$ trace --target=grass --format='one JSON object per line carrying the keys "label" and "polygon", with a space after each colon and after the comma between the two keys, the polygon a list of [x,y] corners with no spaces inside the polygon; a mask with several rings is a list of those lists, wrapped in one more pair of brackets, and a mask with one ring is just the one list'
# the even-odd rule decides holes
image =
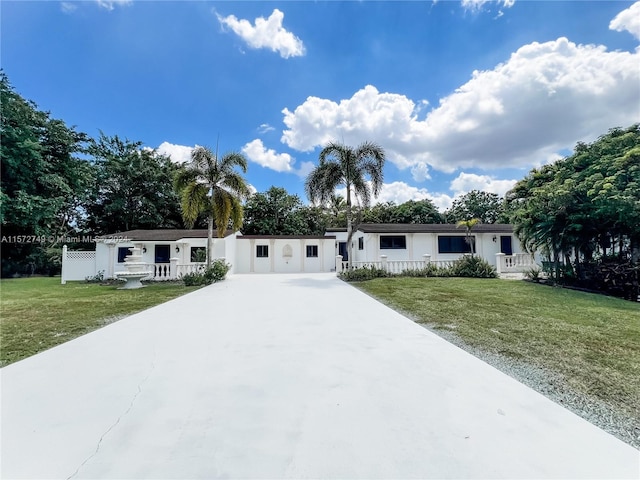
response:
{"label": "grass", "polygon": [[132,290],[118,290],[116,285],[103,285],[78,282],[71,282],[61,286],[59,278],[41,277],[0,280],[0,366],[5,366],[65,342],[101,327],[123,316],[137,312],[195,290],[200,287],[188,287],[175,283],[153,283],[142,289]]}
{"label": "grass", "polygon": [[389,278],[373,280],[356,284],[359,288],[419,322],[429,325],[432,329],[452,332],[465,344],[487,353],[496,353],[543,368],[547,371],[561,376],[574,391],[582,395],[603,401],[634,419],[640,419],[640,304],[598,295],[523,282],[491,279],[435,278]]}

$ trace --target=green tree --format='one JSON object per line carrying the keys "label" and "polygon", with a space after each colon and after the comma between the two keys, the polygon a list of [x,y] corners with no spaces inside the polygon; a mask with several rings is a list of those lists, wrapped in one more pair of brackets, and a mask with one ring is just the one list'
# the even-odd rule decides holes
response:
{"label": "green tree", "polygon": [[247,183],[241,174],[236,171],[237,167],[245,174],[247,170],[247,161],[243,154],[232,152],[219,157],[206,147],[195,147],[191,153],[190,161],[179,170],[175,178],[175,187],[181,198],[182,215],[187,225],[191,228],[201,213],[206,213],[208,218],[207,265],[211,265],[214,223],[219,238],[223,237],[229,225],[235,230],[241,229],[243,220],[243,210],[241,201],[249,196],[250,192]]}
{"label": "green tree", "polygon": [[96,234],[104,234],[135,229],[178,228],[183,226],[179,206],[179,198],[173,189],[169,188],[179,167],[167,157],[159,154],[152,149],[144,148],[142,142],[135,142],[115,136],[107,136],[101,131],[98,140],[92,140],[87,151],[92,157],[96,172],[96,180],[92,189],[92,202],[88,208],[90,226]]}
{"label": "green tree", "polygon": [[34,102],[26,100],[15,91],[4,72],[0,72],[1,124],[0,160],[1,166],[0,201],[0,221],[4,240],[1,251],[3,276],[19,273],[43,272],[53,265],[47,252],[58,238],[82,231],[87,187],[92,179],[92,169],[88,162],[74,155],[83,151],[87,136],[66,125],[62,120],[52,119],[49,113],[40,111]]}
{"label": "green tree", "polygon": [[442,223],[443,219],[441,215],[431,200],[426,199],[417,201],[411,200],[392,208],[390,222],[395,223],[422,224]]}
{"label": "green tree", "polygon": [[452,206],[445,212],[445,216],[448,222],[453,223],[463,220],[469,220],[473,218],[478,218],[483,223],[496,223],[500,219],[504,217],[504,210],[503,199],[496,194],[477,190],[472,190],[453,201]]}
{"label": "green tree", "polygon": [[255,193],[251,195],[244,206],[244,222],[242,233],[246,235],[302,235],[307,233],[307,228],[305,220],[300,213],[302,202],[297,195],[290,195],[284,188],[272,186],[266,193]]}
{"label": "green tree", "polygon": [[349,260],[352,258],[352,239],[354,232],[354,224],[352,196],[364,207],[368,206],[372,194],[376,198],[381,189],[383,181],[383,169],[385,161],[385,153],[382,147],[372,142],[364,142],[355,148],[338,143],[331,142],[322,149],[319,156],[319,164],[308,176],[305,183],[305,188],[308,198],[314,203],[325,205],[329,202],[336,189],[340,186],[346,187],[347,244]]}

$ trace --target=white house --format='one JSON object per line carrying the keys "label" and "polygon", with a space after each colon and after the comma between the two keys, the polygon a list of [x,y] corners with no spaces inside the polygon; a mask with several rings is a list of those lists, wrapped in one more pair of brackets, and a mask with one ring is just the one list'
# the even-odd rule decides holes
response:
{"label": "white house", "polygon": [[[284,273],[340,271],[350,264],[355,267],[382,263],[392,271],[421,267],[427,262],[441,264],[449,263],[470,251],[465,230],[454,225],[440,224],[361,224],[353,236],[353,261],[348,260],[346,229],[328,229],[324,236],[286,236],[244,235],[229,230],[223,238],[213,238],[213,258],[222,258],[231,265],[230,273]],[[125,259],[133,247],[138,247],[151,279],[160,280],[174,279],[202,267],[207,243],[207,230],[189,230],[168,229],[164,230],[135,230],[97,237],[95,252],[69,251],[67,247],[63,247],[62,280],[82,280],[100,273],[106,278],[116,278],[118,273],[126,271]],[[475,252],[497,268],[499,273],[522,271],[534,265],[532,256],[523,252],[510,224],[477,224],[471,231]]]}

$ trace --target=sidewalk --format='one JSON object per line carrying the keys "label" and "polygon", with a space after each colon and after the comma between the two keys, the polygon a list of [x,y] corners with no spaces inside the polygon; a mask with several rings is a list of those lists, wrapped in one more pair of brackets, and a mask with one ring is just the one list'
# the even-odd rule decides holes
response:
{"label": "sidewalk", "polygon": [[200,478],[385,478],[389,479],[424,478],[639,478],[640,452],[388,308],[330,274],[270,275],[235,275],[219,283],[132,316],[90,334],[0,370],[1,388],[1,478],[125,478],[129,479]]}

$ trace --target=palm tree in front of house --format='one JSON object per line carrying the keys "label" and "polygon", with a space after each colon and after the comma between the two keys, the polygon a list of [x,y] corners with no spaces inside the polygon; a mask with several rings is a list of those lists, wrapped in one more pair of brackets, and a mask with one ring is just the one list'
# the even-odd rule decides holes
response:
{"label": "palm tree in front of house", "polygon": [[352,239],[354,232],[354,222],[352,204],[352,197],[359,202],[362,207],[368,206],[372,195],[377,197],[382,187],[383,179],[383,168],[385,160],[385,153],[382,147],[372,142],[364,142],[355,148],[335,142],[329,142],[321,151],[319,155],[319,164],[308,176],[305,183],[306,194],[312,202],[327,205],[335,194],[335,190],[342,185],[346,188],[347,247],[349,261],[352,261]]}
{"label": "palm tree in front of house", "polygon": [[471,219],[458,221],[456,224],[458,228],[465,227],[466,231],[466,237],[465,239],[470,248],[472,258],[475,252],[475,247],[471,233],[473,227],[480,223],[480,219],[476,218]]}
{"label": "palm tree in front of house", "polygon": [[246,181],[236,169],[238,168],[245,174],[247,170],[247,159],[240,153],[228,153],[220,157],[207,148],[198,146],[192,150],[190,159],[175,177],[175,186],[180,195],[183,219],[188,227],[192,228],[199,215],[203,213],[208,216],[207,266],[211,266],[214,222],[217,229],[218,238],[222,238],[230,224],[233,230],[237,230],[242,226],[243,212],[241,201],[249,196],[250,192]]}

